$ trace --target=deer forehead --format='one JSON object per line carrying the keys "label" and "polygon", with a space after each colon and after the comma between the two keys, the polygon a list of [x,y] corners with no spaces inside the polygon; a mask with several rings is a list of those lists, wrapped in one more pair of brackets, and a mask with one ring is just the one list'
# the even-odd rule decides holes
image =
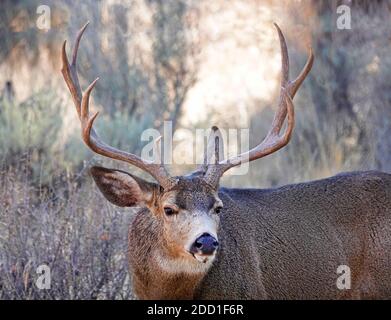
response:
{"label": "deer forehead", "polygon": [[199,212],[208,211],[213,208],[218,199],[214,194],[210,193],[190,191],[182,191],[177,194],[176,199],[176,203],[178,207],[184,209]]}
{"label": "deer forehead", "polygon": [[201,212],[208,211],[218,204],[221,205],[221,201],[215,193],[203,191],[195,190],[178,190],[176,191],[171,191],[167,194],[162,197],[162,205],[171,204],[176,206],[180,209],[184,210]]}
{"label": "deer forehead", "polygon": [[211,209],[216,203],[222,203],[218,196],[217,191],[207,184],[201,179],[195,178],[191,179],[184,177],[180,177],[178,184],[175,188],[163,194],[161,199],[163,204],[174,204],[181,209],[202,211]]}

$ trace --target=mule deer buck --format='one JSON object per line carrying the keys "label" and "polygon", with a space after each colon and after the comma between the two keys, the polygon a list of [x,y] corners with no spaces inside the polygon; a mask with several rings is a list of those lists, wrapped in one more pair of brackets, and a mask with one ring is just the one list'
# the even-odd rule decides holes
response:
{"label": "mule deer buck", "polygon": [[[303,70],[295,80],[289,82],[289,64],[287,48],[283,34],[277,25],[282,57],[282,74],[279,105],[269,132],[262,142],[246,153],[227,159],[222,159],[218,147],[219,129],[213,128],[209,144],[214,150],[214,161],[207,160],[196,171],[185,176],[171,177],[162,163],[147,162],[136,155],[112,148],[100,139],[92,125],[98,114],[89,115],[89,98],[97,79],[83,93],[79,84],[76,67],[77,54],[80,40],[87,25],[78,32],[70,64],[67,59],[65,41],[62,50],[62,72],[73,99],[81,124],[82,138],[88,147],[98,154],[129,163],[149,173],[157,182],[149,182],[123,171],[93,166],[91,173],[99,189],[110,202],[120,207],[141,207],[130,227],[128,241],[129,266],[135,294],[142,299],[296,299],[391,298],[391,175],[375,171],[347,173],[321,180],[269,189],[235,189],[219,187],[219,181],[224,172],[237,165],[264,157],[284,147],[290,140],[294,124],[294,109],[292,99],[312,67],[314,57],[311,50]],[[351,272],[350,289],[342,290],[337,287],[338,269],[342,265],[348,266]]]}

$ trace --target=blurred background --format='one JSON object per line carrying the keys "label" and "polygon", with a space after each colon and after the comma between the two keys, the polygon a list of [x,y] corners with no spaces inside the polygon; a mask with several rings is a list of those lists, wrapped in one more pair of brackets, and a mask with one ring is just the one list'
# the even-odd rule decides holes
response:
{"label": "blurred background", "polygon": [[[309,46],[313,46],[315,57],[313,69],[295,98],[296,124],[292,140],[283,150],[251,164],[248,175],[223,177],[222,185],[240,187],[269,187],[327,177],[342,171],[375,169],[391,172],[391,58],[389,51],[391,37],[390,2],[386,0],[336,1],[297,0],[293,1],[237,0],[170,0],[44,1],[50,9],[50,29],[39,29],[41,0],[1,0],[0,17],[0,299],[133,299],[125,254],[127,228],[134,212],[113,207],[101,196],[88,174],[88,168],[97,163],[128,170],[146,178],[141,171],[93,155],[81,142],[79,121],[60,71],[60,51],[63,40],[68,39],[68,53],[78,30],[87,21],[91,21],[78,50],[79,75],[83,89],[99,75],[100,79],[93,93],[92,109],[101,111],[96,126],[102,137],[113,146],[139,154],[146,143],[139,138],[146,128],[162,129],[163,121],[172,120],[175,142],[185,148],[173,155],[177,162],[195,147],[187,142],[189,130],[217,125],[222,128],[250,128],[250,145],[255,145],[265,136],[274,114],[279,93],[280,53],[278,38],[272,22],[277,22],[285,34],[290,55],[292,79],[298,74],[306,61]],[[39,290],[35,285],[37,265],[47,264],[52,270],[51,290]],[[351,29],[337,29],[338,9],[339,5],[348,5],[351,16]],[[189,166],[173,166],[169,169],[178,174],[185,173]]]}

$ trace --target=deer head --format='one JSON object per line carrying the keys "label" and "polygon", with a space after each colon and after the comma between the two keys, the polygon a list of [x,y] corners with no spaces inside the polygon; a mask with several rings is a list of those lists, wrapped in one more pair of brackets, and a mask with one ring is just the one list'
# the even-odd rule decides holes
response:
{"label": "deer head", "polygon": [[[83,93],[80,86],[76,68],[77,54],[81,38],[88,23],[78,32],[73,50],[71,63],[69,63],[66,53],[66,41],[62,48],[62,73],[73,99],[81,124],[82,138],[87,146],[96,153],[114,159],[121,160],[137,167],[148,173],[155,179],[157,183],[149,182],[123,171],[98,167],[92,167],[91,173],[99,189],[108,200],[116,205],[124,207],[145,207],[152,214],[162,227],[162,233],[167,253],[173,258],[177,258],[192,264],[203,262],[207,265],[212,261],[218,248],[218,238],[219,216],[223,210],[223,204],[218,195],[219,180],[224,173],[231,168],[245,162],[256,160],[274,152],[283,147],[290,141],[294,124],[294,109],[292,100],[298,89],[311,69],[314,60],[311,48],[305,67],[294,81],[289,81],[289,63],[287,47],[284,37],[279,27],[275,24],[279,37],[281,49],[282,63],[281,89],[278,107],[271,128],[262,142],[247,152],[228,159],[221,159],[221,135],[216,127],[212,128],[204,163],[194,172],[185,176],[171,177],[162,163],[154,163],[146,161],[136,155],[113,148],[101,140],[92,126],[98,114],[89,115],[89,97],[98,79],[94,80]],[[286,128],[281,133],[286,117],[287,121]]]}

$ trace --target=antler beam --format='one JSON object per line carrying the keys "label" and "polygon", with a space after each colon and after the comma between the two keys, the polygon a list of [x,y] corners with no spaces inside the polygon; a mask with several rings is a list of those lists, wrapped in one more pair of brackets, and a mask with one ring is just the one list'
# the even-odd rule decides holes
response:
{"label": "antler beam", "polygon": [[176,185],[176,179],[170,176],[163,164],[148,162],[134,154],[123,151],[110,146],[101,140],[93,127],[93,123],[98,115],[98,111],[92,116],[89,115],[89,98],[98,78],[93,81],[88,87],[84,93],[82,93],[77,73],[77,58],[78,50],[81,38],[88,25],[88,21],[80,30],[77,35],[72,54],[72,60],[70,65],[66,53],[66,41],[64,41],[62,48],[62,67],[61,71],[65,81],[71,94],[81,123],[82,135],[83,140],[90,149],[96,153],[114,159],[124,161],[141,169],[148,173],[157,180],[164,189],[170,189]]}
{"label": "antler beam", "polygon": [[[242,163],[249,162],[258,159],[275,152],[285,146],[290,141],[294,125],[294,108],[292,100],[304,80],[310,71],[312,67],[314,59],[312,49],[309,50],[309,56],[305,65],[298,77],[294,81],[289,81],[289,59],[287,45],[283,33],[276,23],[275,25],[279,36],[281,51],[282,66],[281,71],[281,85],[278,109],[275,114],[271,127],[267,135],[263,141],[255,147],[248,151],[237,156],[221,161],[217,164],[209,164],[204,177],[206,181],[212,185],[217,185],[220,178],[224,173],[231,168],[239,165]],[[286,118],[287,117],[287,126],[282,136],[280,133]]]}

